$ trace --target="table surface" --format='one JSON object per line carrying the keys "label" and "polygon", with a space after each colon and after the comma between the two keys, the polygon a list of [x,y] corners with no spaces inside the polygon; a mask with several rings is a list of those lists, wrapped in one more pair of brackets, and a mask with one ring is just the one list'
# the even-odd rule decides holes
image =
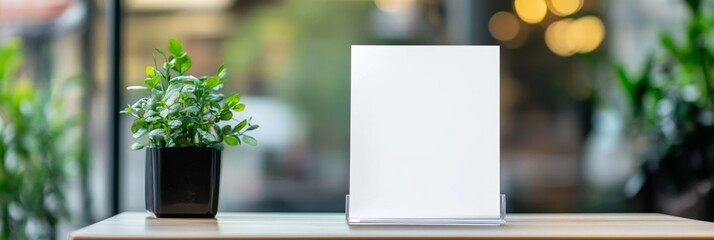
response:
{"label": "table surface", "polygon": [[349,238],[353,239],[376,238],[420,239],[429,238],[460,238],[467,239],[490,238],[517,239],[546,239],[559,238],[598,239],[687,238],[714,239],[714,223],[693,220],[660,214],[507,214],[507,224],[500,226],[353,226],[346,225],[344,213],[220,213],[213,219],[154,218],[143,212],[126,212],[73,232],[70,239],[230,239],[308,239],[312,238],[329,239]]}

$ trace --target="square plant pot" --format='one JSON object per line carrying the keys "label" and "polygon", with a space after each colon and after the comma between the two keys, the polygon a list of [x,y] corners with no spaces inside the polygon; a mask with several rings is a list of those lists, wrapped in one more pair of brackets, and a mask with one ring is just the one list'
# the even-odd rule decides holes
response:
{"label": "square plant pot", "polygon": [[221,164],[221,151],[213,148],[197,147],[185,147],[181,148],[146,148],[146,178],[145,182],[146,204],[146,209],[157,217],[213,218],[217,212]]}

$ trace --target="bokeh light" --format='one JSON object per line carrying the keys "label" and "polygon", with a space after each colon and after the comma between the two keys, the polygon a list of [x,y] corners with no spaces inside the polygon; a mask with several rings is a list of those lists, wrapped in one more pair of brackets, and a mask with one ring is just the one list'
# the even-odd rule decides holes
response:
{"label": "bokeh light", "polygon": [[550,24],[546,30],[545,37],[546,44],[551,51],[561,56],[569,56],[578,53],[586,53],[594,51],[603,41],[605,33],[605,28],[603,23],[598,17],[592,16],[587,16],[575,20],[571,19],[563,19]]}
{"label": "bokeh light", "polygon": [[534,24],[542,21],[546,14],[547,14],[548,8],[545,0],[514,0],[514,7],[517,14],[523,21],[527,23]]}
{"label": "bokeh light", "polygon": [[575,51],[566,41],[568,34],[568,29],[573,20],[569,19],[563,19],[555,22],[548,26],[545,33],[545,40],[546,44],[551,51],[560,56],[567,56],[574,55]]}
{"label": "bokeh light", "polygon": [[494,38],[500,41],[508,41],[512,40],[517,36],[520,29],[518,19],[514,15],[509,12],[502,11],[494,14],[490,19],[488,25],[489,31]]}
{"label": "bokeh light", "polygon": [[551,12],[556,15],[561,16],[567,16],[572,14],[576,12],[581,8],[583,4],[583,0],[547,0],[547,5]]}
{"label": "bokeh light", "polygon": [[604,38],[605,34],[605,28],[604,24],[598,17],[592,16],[587,16],[581,18],[577,20],[577,26],[583,34],[582,42],[577,50],[577,51],[581,53],[585,53],[590,52],[596,49],[602,42]]}

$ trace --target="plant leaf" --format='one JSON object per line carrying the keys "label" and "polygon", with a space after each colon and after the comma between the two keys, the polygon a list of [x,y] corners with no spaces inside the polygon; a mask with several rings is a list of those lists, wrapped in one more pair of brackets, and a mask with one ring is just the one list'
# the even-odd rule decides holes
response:
{"label": "plant leaf", "polygon": [[244,143],[245,143],[252,146],[257,146],[257,141],[254,137],[246,135],[243,135],[242,138]]}
{"label": "plant leaf", "polygon": [[247,129],[245,130],[247,131],[251,131],[259,128],[259,125],[252,125]]}
{"label": "plant leaf", "polygon": [[198,85],[200,81],[199,79],[193,76],[179,76],[172,78],[169,82],[170,84],[174,84],[178,82],[189,83],[196,85]]}
{"label": "plant leaf", "polygon": [[173,84],[169,85],[168,89],[164,98],[166,105],[170,106],[173,105],[178,98],[180,94],[180,89],[182,88],[182,84],[176,83],[177,84]]}
{"label": "plant leaf", "polygon": [[225,110],[221,112],[219,118],[222,120],[226,121],[232,119],[233,115],[231,111],[229,110]]}
{"label": "plant leaf", "polygon": [[221,128],[221,134],[225,135],[229,135],[232,134],[231,127],[230,125],[226,125]]}
{"label": "plant leaf", "polygon": [[175,38],[171,38],[169,41],[169,45],[168,46],[169,51],[174,57],[178,57],[182,55],[184,51],[183,52],[183,47],[180,41]]}
{"label": "plant leaf", "polygon": [[232,94],[228,97],[226,99],[225,105],[229,108],[233,108],[235,105],[239,103],[240,99],[241,98],[239,94],[235,93],[233,94]]}
{"label": "plant leaf", "polygon": [[131,145],[131,149],[134,150],[139,150],[144,148],[146,146],[143,144],[139,143],[135,143]]}
{"label": "plant leaf", "polygon": [[139,138],[147,134],[145,133],[148,133],[148,129],[144,128],[139,128],[141,129],[137,129],[137,131],[131,136],[134,138]]}
{"label": "plant leaf", "polygon": [[238,145],[238,138],[232,135],[229,135],[225,136],[224,140],[226,143],[227,144],[231,146],[235,146]]}
{"label": "plant leaf", "polygon": [[233,132],[237,133],[244,128],[247,124],[247,120],[243,119],[245,120],[242,121],[237,125],[236,126],[233,131]]}
{"label": "plant leaf", "polygon": [[154,77],[156,75],[153,67],[149,66],[147,66],[145,70],[146,75],[149,77]]}
{"label": "plant leaf", "polygon": [[146,78],[144,81],[146,85],[152,87],[152,88],[156,87],[161,80],[161,77],[157,75],[154,76],[150,78]]}
{"label": "plant leaf", "polygon": [[182,111],[182,112],[191,114],[192,113],[197,113],[199,110],[200,109],[196,106],[191,106],[184,108]]}
{"label": "plant leaf", "polygon": [[217,85],[221,83],[221,79],[217,77],[213,76],[207,79],[205,83],[207,89],[212,89],[217,86]]}
{"label": "plant leaf", "polygon": [[129,86],[125,89],[130,90],[148,90],[149,88],[145,86]]}
{"label": "plant leaf", "polygon": [[240,112],[244,111],[246,107],[245,104],[241,104],[243,103],[239,104],[237,104],[234,108],[233,106],[233,110],[237,112]]}
{"label": "plant leaf", "polygon": [[181,126],[182,126],[182,122],[179,120],[172,120],[168,122],[169,126],[173,129],[177,128]]}
{"label": "plant leaf", "polygon": [[221,65],[218,69],[216,75],[218,78],[223,79],[224,79],[227,73],[226,72],[225,65]]}
{"label": "plant leaf", "polygon": [[149,136],[152,137],[154,137],[162,135],[165,133],[164,129],[160,128],[156,129],[155,129],[150,132],[149,131]]}
{"label": "plant leaf", "polygon": [[179,71],[182,75],[183,74],[188,71],[191,68],[192,64],[192,60],[187,56],[186,56],[184,61],[181,63]]}
{"label": "plant leaf", "polygon": [[146,117],[146,120],[144,121],[148,122],[152,122],[157,121],[161,119],[161,117],[157,116],[153,116],[149,117]]}

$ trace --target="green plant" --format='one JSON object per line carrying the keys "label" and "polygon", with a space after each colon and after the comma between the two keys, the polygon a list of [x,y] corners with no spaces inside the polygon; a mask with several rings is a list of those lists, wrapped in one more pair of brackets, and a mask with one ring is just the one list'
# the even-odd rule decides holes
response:
{"label": "green plant", "polygon": [[[690,11],[691,18],[683,29],[684,42],[677,42],[675,36],[670,33],[662,33],[660,48],[651,54],[645,62],[643,72],[636,74],[627,73],[622,66],[616,66],[616,72],[620,87],[626,96],[633,129],[649,140],[641,155],[641,170],[632,179],[644,179],[643,183],[637,194],[644,202],[639,206],[645,206],[645,211],[663,211],[666,205],[686,205],[672,203],[681,197],[687,206],[700,206],[695,215],[687,217],[714,220],[714,193],[709,190],[703,192],[697,189],[707,189],[714,184],[714,6],[714,2],[708,1],[688,0],[684,1]],[[680,211],[671,214],[682,214]]]}
{"label": "green plant", "polygon": [[22,66],[22,42],[13,39],[0,47],[0,239],[24,239],[55,238],[57,225],[70,216],[65,195],[69,176],[68,170],[76,171],[87,166],[83,135],[79,134],[84,121],[81,115],[72,113],[68,109],[71,105],[66,102],[69,91],[74,90],[79,78],[73,78],[66,81],[61,85],[55,85],[50,82],[38,87],[30,80],[22,77],[19,73]]}
{"label": "green plant", "polygon": [[[245,134],[260,127],[251,123],[251,118],[240,120],[234,118],[234,112],[242,112],[246,106],[240,102],[241,98],[239,94],[235,93],[226,97],[217,91],[223,87],[223,83],[226,77],[226,70],[223,65],[218,68],[215,76],[208,76],[196,77],[186,74],[191,67],[192,61],[188,54],[184,51],[181,43],[177,39],[171,38],[168,44],[168,56],[159,48],[154,49],[165,61],[159,69],[154,59],[154,67],[148,65],[146,72],[145,86],[131,86],[126,89],[148,92],[149,96],[140,99],[132,105],[128,105],[121,113],[131,115],[136,118],[131,126],[131,130],[134,138],[140,138],[148,134],[148,144],[134,143],[130,148],[137,150],[146,147],[207,147],[223,149],[223,143],[233,146],[243,143],[253,146],[257,145],[257,139]],[[221,128],[218,123],[236,121],[235,125],[226,124]]]}

